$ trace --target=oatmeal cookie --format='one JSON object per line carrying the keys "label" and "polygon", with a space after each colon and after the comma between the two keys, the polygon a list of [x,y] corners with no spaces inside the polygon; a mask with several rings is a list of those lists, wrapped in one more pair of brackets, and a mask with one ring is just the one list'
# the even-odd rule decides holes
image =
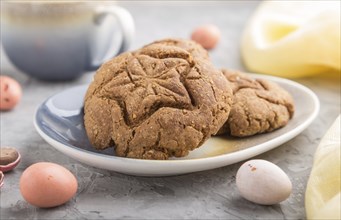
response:
{"label": "oatmeal cookie", "polygon": [[233,90],[234,97],[233,98],[233,102],[228,120],[217,134],[229,133],[233,136],[242,137],[254,135],[260,133],[270,132],[276,129],[284,126],[288,123],[289,119],[293,117],[294,111],[294,103],[290,94],[285,90],[275,83],[262,79],[253,79],[245,74],[235,71],[223,69],[222,71],[224,75],[229,82]]}
{"label": "oatmeal cookie", "polygon": [[147,159],[166,159],[171,156],[181,157],[187,155],[189,151],[201,146],[211,135],[216,134],[228,117],[232,100],[232,90],[223,74],[214,68],[208,58],[207,52],[194,42],[189,41],[168,39],[150,44],[136,51],[124,53],[103,64],[96,74],[86,93],[84,110],[85,114],[84,119],[85,127],[90,141],[95,148],[102,149],[114,147],[117,156]]}

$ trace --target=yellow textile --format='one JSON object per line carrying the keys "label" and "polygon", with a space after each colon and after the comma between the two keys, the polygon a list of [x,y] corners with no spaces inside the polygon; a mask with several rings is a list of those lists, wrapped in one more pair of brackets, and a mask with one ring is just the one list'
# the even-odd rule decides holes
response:
{"label": "yellow textile", "polygon": [[340,176],[341,170],[340,157],[340,116],[339,116],[323,138],[316,151],[314,158],[314,164],[308,181],[305,198],[305,203],[307,218],[310,219],[341,219],[341,212],[340,208],[341,204],[341,187]]}
{"label": "yellow textile", "polygon": [[322,73],[326,74],[332,73],[340,74],[341,64],[340,47],[341,20],[340,15],[341,1],[264,1],[260,5],[250,20],[243,34],[241,48],[242,55],[245,65],[250,71],[264,73],[293,78],[307,76]]}

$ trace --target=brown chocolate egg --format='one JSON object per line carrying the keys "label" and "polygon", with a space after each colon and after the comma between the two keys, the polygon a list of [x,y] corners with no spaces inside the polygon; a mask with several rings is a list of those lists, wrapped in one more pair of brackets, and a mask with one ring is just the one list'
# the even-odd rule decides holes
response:
{"label": "brown chocolate egg", "polygon": [[14,148],[12,147],[0,147],[0,171],[5,172],[7,172],[15,168],[19,163],[21,159],[20,153]]}
{"label": "brown chocolate egg", "polygon": [[191,39],[196,42],[203,46],[206,49],[212,49],[216,46],[220,39],[221,35],[220,31],[218,27],[214,25],[205,25],[198,27],[192,32]]}
{"label": "brown chocolate egg", "polygon": [[14,108],[17,105],[21,98],[22,94],[22,90],[20,84],[15,80],[7,76],[0,76],[0,110],[10,110]]}

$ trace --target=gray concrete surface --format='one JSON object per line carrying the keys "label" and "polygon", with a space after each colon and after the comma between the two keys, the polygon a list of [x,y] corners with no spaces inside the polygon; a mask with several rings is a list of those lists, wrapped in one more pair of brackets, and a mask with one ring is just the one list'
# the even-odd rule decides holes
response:
{"label": "gray concrete surface", "polygon": [[[23,157],[19,166],[13,171],[6,174],[5,183],[0,192],[0,219],[159,219],[305,219],[304,199],[305,187],[312,165],[314,152],[321,138],[340,112],[340,79],[319,77],[299,79],[297,81],[311,88],[318,96],[321,102],[321,109],[317,119],[300,135],[279,147],[257,157],[276,163],[288,174],[293,183],[293,192],[289,199],[278,205],[264,206],[253,204],[240,197],[235,184],[235,174],[241,163],[213,170],[172,177],[152,178],[129,176],[87,166],[67,157],[50,146],[37,134],[32,124],[34,112],[38,105],[52,94],[77,85],[90,82],[93,74],[88,74],[76,81],[64,83],[48,83],[29,78],[12,67],[2,52],[1,55],[1,74],[9,75],[19,80],[23,87],[24,94],[21,102],[14,111],[0,113],[1,119],[1,146],[12,146],[18,148]],[[181,37],[188,38],[193,28],[204,23],[214,23],[221,28],[222,38],[218,48],[211,52],[212,61],[218,66],[244,70],[239,53],[239,45],[242,29],[258,2],[254,1],[196,3],[192,2],[186,3],[175,2],[162,3],[155,1],[148,3],[126,2],[122,4],[134,15],[137,29],[136,36],[132,48],[137,48],[156,39],[167,37]],[[25,202],[19,191],[19,178],[26,167],[40,161],[48,161],[64,165],[76,175],[79,182],[79,188],[76,196],[65,205],[50,209],[42,209],[34,207]]]}

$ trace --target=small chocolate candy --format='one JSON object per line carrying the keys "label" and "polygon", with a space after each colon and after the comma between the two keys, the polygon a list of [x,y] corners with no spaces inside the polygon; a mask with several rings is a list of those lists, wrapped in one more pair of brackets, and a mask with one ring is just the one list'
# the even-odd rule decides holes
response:
{"label": "small chocolate candy", "polygon": [[1,147],[0,150],[0,171],[5,172],[9,171],[13,169],[17,166],[20,161],[21,157],[19,153],[15,148],[11,147]]}

